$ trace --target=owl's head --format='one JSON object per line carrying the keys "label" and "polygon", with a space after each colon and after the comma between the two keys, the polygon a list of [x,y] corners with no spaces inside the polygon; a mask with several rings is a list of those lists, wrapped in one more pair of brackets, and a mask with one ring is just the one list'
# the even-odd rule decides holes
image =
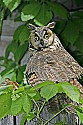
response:
{"label": "owl's head", "polygon": [[53,33],[51,29],[53,29],[55,25],[55,22],[51,22],[53,23],[49,23],[47,26],[39,27],[34,26],[36,25],[28,24],[28,28],[31,30],[30,39],[30,43],[31,47],[37,50],[42,50],[40,49],[45,48],[49,46],[53,43]]}

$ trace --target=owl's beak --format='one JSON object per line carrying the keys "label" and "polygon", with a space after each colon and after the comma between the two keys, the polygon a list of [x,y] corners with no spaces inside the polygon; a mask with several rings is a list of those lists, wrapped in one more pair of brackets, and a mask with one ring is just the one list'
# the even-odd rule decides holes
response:
{"label": "owl's beak", "polygon": [[43,47],[44,44],[44,41],[42,40],[41,39],[40,43]]}

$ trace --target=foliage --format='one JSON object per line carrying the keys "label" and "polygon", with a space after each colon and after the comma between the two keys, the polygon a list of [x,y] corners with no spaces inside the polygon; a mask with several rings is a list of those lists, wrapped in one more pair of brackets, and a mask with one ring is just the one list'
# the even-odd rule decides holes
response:
{"label": "foliage", "polygon": [[[66,105],[64,104],[62,109],[51,117],[50,119],[46,120],[41,118],[41,114],[42,110],[46,104],[52,97],[57,96],[57,93],[66,93],[67,96],[71,98],[72,101],[77,102],[81,104],[83,104],[83,102],[80,101],[80,97],[79,90],[75,87],[73,87],[70,83],[66,82],[62,82],[58,84],[56,84],[53,82],[52,82],[49,81],[41,83],[41,84],[34,87],[32,87],[29,85],[19,87],[17,90],[13,90],[12,86],[8,85],[7,88],[0,91],[0,106],[2,107],[0,111],[0,119],[1,119],[10,114],[15,116],[21,114],[23,115],[22,120],[20,124],[20,125],[24,125],[24,124],[27,118],[28,121],[32,120],[36,118],[43,124],[41,125],[46,125],[48,123],[54,118],[68,107],[71,105],[69,104]],[[81,108],[72,104],[72,105],[75,109],[82,123],[83,123],[83,108]],[[71,94],[73,90],[74,95],[73,93],[71,97],[70,94],[70,92]],[[47,90],[47,89],[49,89],[49,95]],[[34,106],[35,104],[36,108],[34,110]],[[63,123],[60,123],[60,125],[63,125]],[[71,89],[69,91],[69,88],[73,88]],[[41,100],[41,105],[40,103]],[[4,86],[2,87],[4,88]]]}
{"label": "foliage", "polygon": [[[0,117],[1,119],[8,115],[9,114],[14,115],[23,114],[21,125],[23,125],[27,118],[28,122],[34,118],[36,118],[43,124],[41,125],[45,125],[54,118],[58,114],[67,108],[64,106],[62,110],[60,111],[47,121],[41,121],[40,114],[43,108],[48,101],[50,99],[55,96],[59,93],[66,93],[66,94],[69,98],[75,102],[79,102],[83,104],[83,100],[80,99],[80,94],[76,87],[72,87],[69,83],[64,83],[55,84],[52,82],[48,81],[38,85],[32,88],[31,86],[27,85],[26,86],[26,81],[24,79],[24,73],[26,66],[27,65],[22,63],[23,58],[27,52],[29,47],[29,36],[30,32],[26,25],[28,23],[32,23],[37,25],[40,26],[46,25],[53,20],[57,21],[56,22],[56,25],[54,31],[57,34],[65,48],[72,54],[79,63],[83,66],[83,11],[80,7],[83,1],[81,0],[73,0],[77,9],[70,10],[63,4],[64,0],[62,0],[62,4],[55,1],[47,0],[4,0],[0,1],[0,35],[2,30],[3,20],[5,19],[9,16],[16,10],[18,10],[19,16],[15,18],[15,21],[20,21],[24,22],[23,25],[19,26],[14,33],[13,40],[7,47],[5,52],[5,56],[0,57],[0,66],[4,69],[0,74],[0,84],[5,81],[5,78],[9,78],[13,81],[17,81],[20,85],[18,89],[14,91],[11,86],[4,86],[0,87],[0,107],[2,107],[0,111]],[[83,108],[73,106],[75,109],[79,117],[83,124]],[[41,100],[42,104],[42,108],[37,102]],[[34,109],[34,105],[36,105],[37,110],[35,112]],[[63,125],[63,123],[59,122],[61,123],[56,123],[62,125]],[[49,90],[49,95],[47,91],[47,90]],[[75,93],[73,94],[71,96],[71,93]]]}

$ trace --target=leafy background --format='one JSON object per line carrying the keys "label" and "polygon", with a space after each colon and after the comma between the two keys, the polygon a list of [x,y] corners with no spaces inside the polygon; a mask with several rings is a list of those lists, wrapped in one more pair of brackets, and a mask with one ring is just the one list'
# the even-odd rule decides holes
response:
{"label": "leafy background", "polygon": [[[13,41],[7,46],[5,53],[5,55],[0,57],[0,66],[5,68],[4,69],[0,74],[0,83],[4,82],[5,78],[9,77],[12,81],[16,81],[20,84],[20,88],[15,92],[12,95],[12,90],[11,86],[6,88],[1,88],[1,93],[3,89],[5,93],[0,95],[1,104],[0,102],[1,108],[3,105],[2,112],[0,118],[2,118],[8,114],[11,114],[16,115],[22,112],[22,106],[25,113],[23,117],[25,119],[27,118],[28,120],[34,118],[35,116],[34,112],[30,112],[34,101],[35,100],[39,97],[39,100],[41,95],[44,99],[46,97],[46,101],[47,101],[57,93],[51,93],[54,95],[50,95],[46,96],[46,86],[42,89],[40,94],[38,94],[35,90],[30,90],[31,89],[29,85],[27,88],[22,86],[27,84],[26,83],[24,73],[26,66],[26,64],[22,64],[22,60],[25,54],[27,53],[29,45],[29,36],[30,32],[27,28],[27,24],[30,23],[34,24],[38,26],[43,26],[48,24],[49,22],[54,21],[56,22],[56,25],[53,31],[55,32],[68,52],[78,61],[81,66],[83,66],[83,0],[59,0],[59,2],[54,0],[8,0],[4,0],[0,1],[0,35],[1,33],[3,24],[3,20],[5,20],[10,17],[10,20],[14,12],[16,12],[18,16],[14,17],[14,21],[22,21],[23,23],[22,25],[18,27],[14,33],[13,37]],[[72,93],[66,86],[66,90],[63,91],[74,101],[80,102],[79,101],[79,95],[78,93],[75,97],[69,93],[69,91]],[[79,109],[77,106],[76,110],[82,121],[83,123],[83,113],[82,115],[83,109]],[[57,86],[53,87],[55,88],[56,92],[58,92],[58,88]],[[83,83],[83,79],[81,77],[80,81],[82,85]],[[13,58],[9,58],[12,52]],[[25,102],[23,104],[23,98],[25,98]],[[29,89],[31,93],[27,93]],[[5,94],[7,94],[7,98],[5,98]],[[10,107],[11,105],[11,112],[9,111]],[[76,100],[73,99],[77,96]],[[78,111],[82,110],[81,113]],[[27,108],[27,103],[29,104]],[[50,87],[48,86],[47,86],[48,89]],[[11,94],[12,96],[12,101],[11,98]],[[41,112],[41,109],[38,111]],[[32,103],[32,99],[33,97],[33,101]],[[74,90],[75,89],[71,90],[74,91]],[[64,89],[64,84],[63,87]],[[31,91],[32,91],[32,95],[31,92]],[[4,101],[4,106],[3,104]]]}

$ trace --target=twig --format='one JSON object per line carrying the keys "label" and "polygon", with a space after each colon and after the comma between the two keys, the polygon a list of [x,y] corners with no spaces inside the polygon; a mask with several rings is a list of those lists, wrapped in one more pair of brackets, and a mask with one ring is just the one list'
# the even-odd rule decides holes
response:
{"label": "twig", "polygon": [[64,108],[54,115],[48,120],[42,125],[45,125],[58,115],[64,110],[66,109],[66,107]]}

